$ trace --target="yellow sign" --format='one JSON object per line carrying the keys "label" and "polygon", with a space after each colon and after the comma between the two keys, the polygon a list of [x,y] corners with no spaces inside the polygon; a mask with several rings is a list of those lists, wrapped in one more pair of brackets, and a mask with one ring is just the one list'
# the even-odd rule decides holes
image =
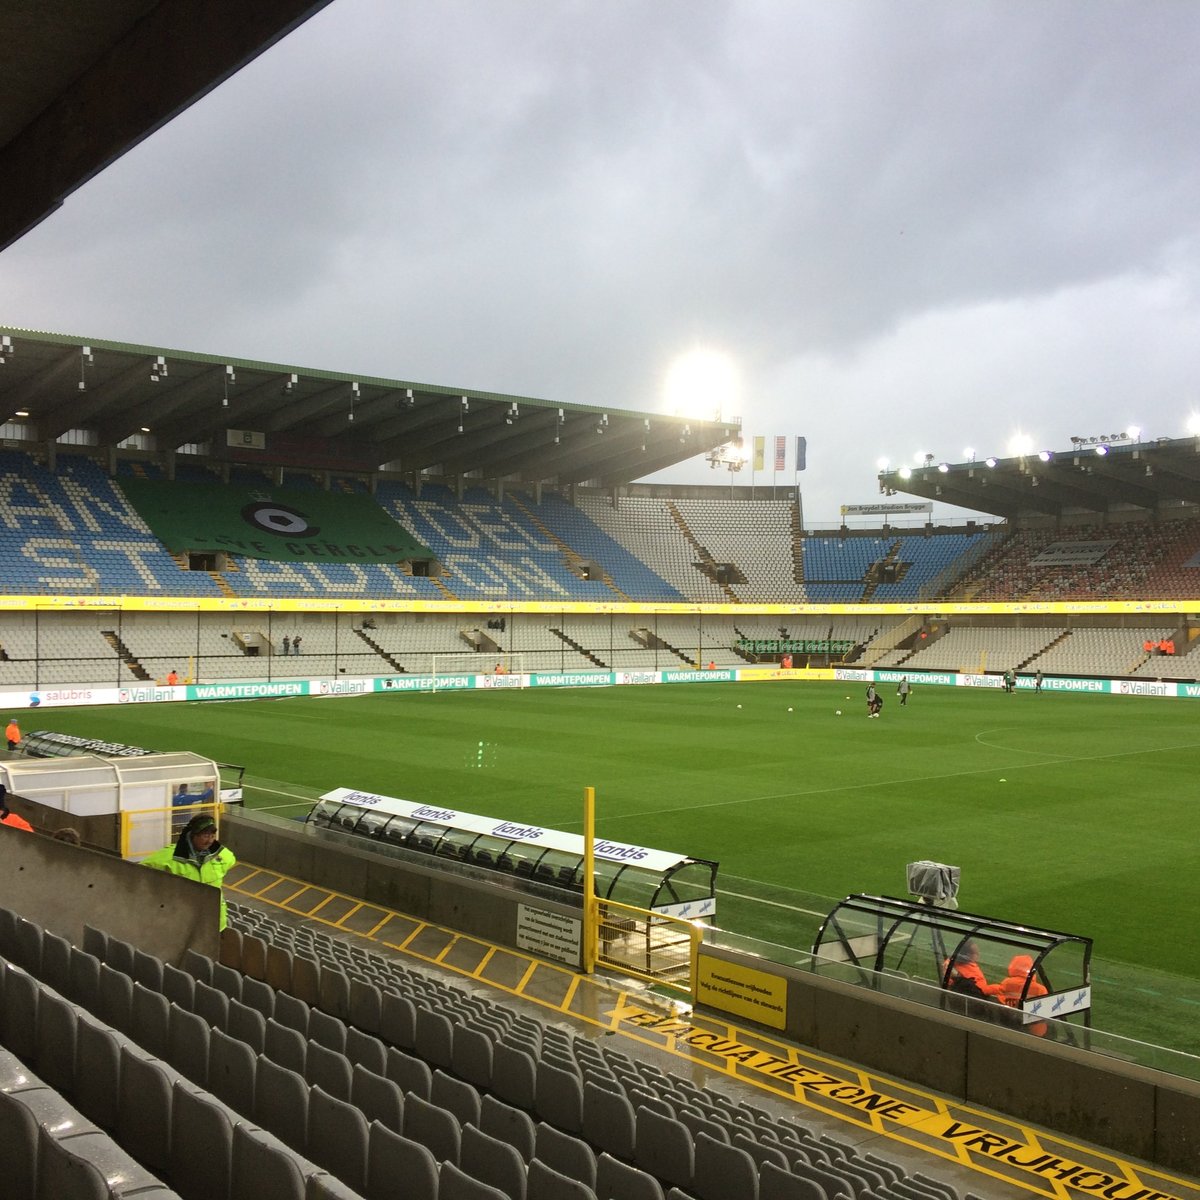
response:
{"label": "yellow sign", "polygon": [[779,976],[705,955],[699,960],[696,1002],[781,1030],[786,1028],[787,980]]}

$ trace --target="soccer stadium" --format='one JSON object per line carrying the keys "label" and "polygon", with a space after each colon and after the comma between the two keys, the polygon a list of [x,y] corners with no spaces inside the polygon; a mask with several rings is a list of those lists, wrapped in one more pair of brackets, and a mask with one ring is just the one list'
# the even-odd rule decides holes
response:
{"label": "soccer stadium", "polygon": [[[880,471],[880,502],[826,530],[806,525],[796,489],[640,483],[656,470],[703,456],[720,468],[743,449],[740,425],[262,361],[13,326],[0,327],[1,696],[8,711],[0,913],[0,1087],[5,1195],[32,1200],[121,1197],[317,1200],[1006,1200],[1019,1195],[1200,1199],[1200,952],[1192,928],[1200,899],[1193,821],[1200,620],[1200,441],[1115,434],[1036,455]],[[112,108],[110,128],[85,138],[69,180],[36,175],[3,204],[7,245],[63,192],[320,6],[279,2],[215,37],[155,113]],[[236,857],[215,877],[172,870],[170,848],[207,829]],[[17,165],[56,130],[31,120],[3,152]],[[976,516],[933,520],[935,501]],[[60,79],[60,106],[83,85]]]}

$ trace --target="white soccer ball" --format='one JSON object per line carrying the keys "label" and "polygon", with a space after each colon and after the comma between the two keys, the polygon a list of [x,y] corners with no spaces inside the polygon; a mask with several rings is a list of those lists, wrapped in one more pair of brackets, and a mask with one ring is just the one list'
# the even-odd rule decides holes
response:
{"label": "white soccer ball", "polygon": [[839,716],[843,715],[841,710],[835,710],[835,715]]}
{"label": "white soccer ball", "polygon": [[742,705],[740,703],[735,706],[740,710],[742,707]]}
{"label": "white soccer ball", "polygon": [[788,713],[792,713],[793,712],[793,708],[792,707],[788,707],[787,711]]}

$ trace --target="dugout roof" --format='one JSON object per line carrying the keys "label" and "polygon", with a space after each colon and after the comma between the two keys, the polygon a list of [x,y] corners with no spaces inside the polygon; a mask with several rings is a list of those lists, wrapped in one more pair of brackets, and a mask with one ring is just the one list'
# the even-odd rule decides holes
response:
{"label": "dugout roof", "polygon": [[159,453],[185,446],[206,447],[210,458],[265,465],[370,472],[385,465],[400,472],[566,484],[584,482],[613,487],[711,450],[739,434],[739,421],[706,421],[382,378],[0,327],[11,343],[0,352],[0,421],[22,421],[40,443],[53,442],[72,430],[86,430],[100,446],[114,446],[147,431]]}
{"label": "dugout roof", "polygon": [[0,249],[6,247],[57,209],[71,192],[325,6],[330,0],[104,0],[99,4],[75,0],[9,0],[4,4],[0,56],[0,164]]}
{"label": "dugout roof", "polygon": [[879,487],[885,495],[904,493],[1010,519],[1040,516],[1060,517],[1070,513],[1104,513],[1119,509],[1142,509],[1168,515],[1172,506],[1200,505],[1200,437],[1162,438],[1143,442],[1076,439],[1070,450],[954,464],[944,463],[913,467],[906,479],[898,468],[879,472]]}

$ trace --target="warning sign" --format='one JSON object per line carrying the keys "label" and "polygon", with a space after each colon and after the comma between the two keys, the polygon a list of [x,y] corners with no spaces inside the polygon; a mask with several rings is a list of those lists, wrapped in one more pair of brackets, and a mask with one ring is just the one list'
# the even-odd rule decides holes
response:
{"label": "warning sign", "polygon": [[786,1026],[787,980],[783,977],[708,956],[702,955],[698,964],[697,1003],[782,1030]]}

